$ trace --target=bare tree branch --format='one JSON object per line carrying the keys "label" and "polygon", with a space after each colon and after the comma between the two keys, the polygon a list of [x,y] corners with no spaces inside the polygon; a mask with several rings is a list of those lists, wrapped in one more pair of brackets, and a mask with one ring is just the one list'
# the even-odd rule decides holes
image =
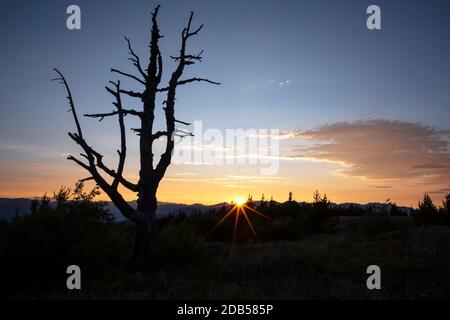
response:
{"label": "bare tree branch", "polygon": [[89,161],[89,165],[91,169],[97,167],[99,168],[112,177],[119,180],[122,185],[131,191],[136,192],[138,191],[138,186],[130,182],[123,177],[119,175],[113,170],[107,167],[103,162],[103,155],[94,150],[92,147],[88,146],[84,140],[80,138],[78,134],[69,132],[68,134],[76,143],[82,147],[86,154],[80,154],[84,157]]}
{"label": "bare tree branch", "polygon": [[184,125],[189,126],[192,124],[187,122],[186,122],[175,119],[174,121],[177,123],[183,124]]}
{"label": "bare tree branch", "polygon": [[180,78],[183,73],[184,67],[189,64],[188,62],[193,60],[186,59],[186,45],[188,38],[198,33],[202,29],[203,25],[199,27],[193,32],[190,31],[193,17],[193,12],[191,12],[189,18],[187,26],[183,29],[182,34],[181,45],[177,68],[175,70],[172,74],[167,88],[160,89],[156,89],[158,92],[167,91],[167,98],[165,102],[166,107],[164,108],[166,121],[166,128],[167,136],[166,147],[154,171],[157,183],[162,179],[171,161],[171,157],[174,146],[175,126],[176,118],[175,120],[174,112],[176,89],[179,84]]}
{"label": "bare tree branch", "polygon": [[145,82],[137,77],[133,75],[126,73],[116,69],[111,68],[110,71],[113,72],[126,76],[133,79],[137,81],[145,86]]}
{"label": "bare tree branch", "polygon": [[190,37],[194,35],[197,35],[201,30],[204,26],[203,24],[198,27],[194,32],[190,32],[191,23],[193,18],[193,13],[191,10],[187,27],[183,30],[182,35],[186,40]]}
{"label": "bare tree branch", "polygon": [[[216,85],[220,85],[222,83],[212,81],[208,79],[200,78],[189,78],[191,79],[182,80],[177,82],[176,85],[176,86],[180,85],[184,85],[193,82],[205,82]],[[170,87],[171,86],[163,88],[158,89],[159,92],[169,91]]]}
{"label": "bare tree branch", "polygon": [[167,136],[167,132],[165,131],[159,131],[153,134],[153,139],[156,140],[163,136]]}
{"label": "bare tree branch", "polygon": [[192,82],[205,82],[216,85],[220,85],[222,83],[212,81],[208,79],[200,78],[192,78],[190,79],[182,80],[177,82],[177,85],[183,85]]}
{"label": "bare tree branch", "polygon": [[193,137],[194,135],[191,133],[187,134],[175,134],[173,135],[177,137],[184,138],[189,136]]}
{"label": "bare tree branch", "polygon": [[121,88],[120,93],[121,93],[131,96],[131,97],[140,98],[142,99],[143,98],[143,94],[142,93],[126,90],[122,90]]}
{"label": "bare tree branch", "polygon": [[157,87],[161,80],[162,74],[162,63],[163,65],[161,53],[158,44],[158,42],[162,37],[159,32],[159,29],[157,21],[157,17],[159,10],[160,6],[158,5],[152,14],[152,27],[151,31],[150,52],[150,59],[147,71],[148,71],[148,77],[149,81],[146,86],[153,89]]}
{"label": "bare tree branch", "polygon": [[158,47],[158,72],[156,76],[156,81],[157,85],[161,82],[163,67],[163,63],[161,53]]}
{"label": "bare tree branch", "polygon": [[92,177],[89,177],[77,180],[80,182],[83,182],[93,180],[95,179],[91,176]]}
{"label": "bare tree branch", "polygon": [[91,168],[87,165],[81,161],[74,157],[70,155],[67,158],[67,159],[75,162],[80,166],[87,170],[89,173],[91,170]]}
{"label": "bare tree branch", "polygon": [[147,79],[147,75],[144,71],[141,66],[139,57],[136,55],[132,48],[130,39],[124,36],[124,38],[127,42],[129,51],[129,53],[132,57],[128,59],[131,61],[132,61],[133,65],[137,67],[138,70],[144,78],[145,79]]}
{"label": "bare tree branch", "polygon": [[[184,59],[185,58],[187,60],[191,60],[200,61],[201,63],[202,57],[203,49],[201,52],[196,55],[185,55]],[[182,58],[179,56],[171,56],[169,57],[175,61],[178,61]],[[193,63],[195,62],[190,62]]]}
{"label": "bare tree branch", "polygon": [[179,129],[175,129],[174,134],[174,136],[183,138],[188,137],[192,137],[194,136],[191,132]]}
{"label": "bare tree branch", "polygon": [[121,141],[121,149],[117,151],[119,155],[119,160],[117,172],[112,184],[112,188],[117,190],[118,185],[123,175],[123,171],[126,157],[126,136],[124,120],[124,114],[122,106],[121,98],[120,93],[120,81],[118,81],[116,87],[116,101],[115,105],[117,109],[119,120],[120,133]]}
{"label": "bare tree branch", "polygon": [[88,114],[84,114],[85,117],[97,118],[101,118],[98,120],[101,121],[106,117],[113,116],[121,114],[125,116],[128,115],[132,115],[140,117],[142,116],[142,112],[139,112],[135,110],[131,109],[123,109],[120,111],[114,111],[107,113]]}
{"label": "bare tree branch", "polygon": [[[68,96],[69,103],[77,129],[77,133],[69,133],[69,135],[85,152],[84,157],[88,160],[89,164],[86,164],[71,155],[66,159],[73,161],[90,173],[95,181],[110,198],[112,202],[116,205],[125,217],[136,223],[140,223],[142,219],[138,212],[125,201],[120,193],[109,184],[100,174],[97,170],[97,166],[103,166],[102,160],[102,156],[97,152],[87,145],[86,141],[84,140],[81,127],[79,123],[74,103],[72,97],[70,89],[66,80],[60,71],[55,68],[55,73],[56,71],[60,77],[55,80],[60,80],[65,86]],[[97,165],[95,162],[97,159]]]}
{"label": "bare tree branch", "polygon": [[70,110],[72,113],[74,120],[76,124],[78,134],[81,139],[83,139],[81,127],[78,119],[73,100],[71,92],[67,82],[65,78],[61,72],[58,69],[54,68],[54,70],[59,76],[59,77],[52,80],[60,80],[65,87],[68,95],[67,98],[69,102]]}

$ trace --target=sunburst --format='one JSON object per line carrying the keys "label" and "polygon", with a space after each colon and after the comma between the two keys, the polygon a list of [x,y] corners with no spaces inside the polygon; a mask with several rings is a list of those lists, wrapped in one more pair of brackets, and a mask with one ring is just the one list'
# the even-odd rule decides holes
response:
{"label": "sunburst", "polygon": [[[229,217],[234,218],[234,222],[232,238],[232,242],[234,243],[236,239],[238,226],[239,224],[241,214],[249,227],[253,237],[254,237],[255,241],[259,242],[259,239],[254,227],[249,217],[249,213],[253,213],[273,223],[273,219],[266,215],[251,207],[246,204],[246,201],[241,198],[235,199],[235,204],[216,224],[205,236],[206,238],[211,234]],[[232,216],[234,212],[234,217]]]}

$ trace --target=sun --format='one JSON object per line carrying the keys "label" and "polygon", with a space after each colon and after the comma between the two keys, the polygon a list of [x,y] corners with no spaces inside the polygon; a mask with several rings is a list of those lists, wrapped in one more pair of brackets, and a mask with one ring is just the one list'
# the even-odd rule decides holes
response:
{"label": "sun", "polygon": [[241,198],[242,197],[238,197],[234,199],[235,204],[238,206],[243,206],[245,203],[246,202],[245,199]]}
{"label": "sun", "polygon": [[234,224],[232,238],[232,242],[234,243],[236,239],[237,234],[237,230],[240,218],[241,217],[245,220],[255,240],[259,241],[258,237],[251,221],[249,215],[253,213],[271,222],[273,222],[272,218],[262,213],[257,210],[242,197],[236,197],[233,201],[234,205],[231,205],[228,211],[214,226],[210,231],[206,233],[205,238],[206,238],[218,228],[227,218],[232,217],[234,220]]}

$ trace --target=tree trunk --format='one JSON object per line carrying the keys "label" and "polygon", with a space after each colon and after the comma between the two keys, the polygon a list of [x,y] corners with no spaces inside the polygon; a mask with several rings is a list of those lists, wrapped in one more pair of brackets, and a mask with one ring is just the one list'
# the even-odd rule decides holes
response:
{"label": "tree trunk", "polygon": [[[157,205],[156,198],[155,196],[149,205],[144,202],[144,205],[138,204],[137,210],[142,213],[145,217],[143,223],[136,224],[135,242],[131,260],[133,264],[134,263],[140,263],[148,261],[150,249],[156,233],[156,213]],[[145,206],[147,208],[142,208]]]}

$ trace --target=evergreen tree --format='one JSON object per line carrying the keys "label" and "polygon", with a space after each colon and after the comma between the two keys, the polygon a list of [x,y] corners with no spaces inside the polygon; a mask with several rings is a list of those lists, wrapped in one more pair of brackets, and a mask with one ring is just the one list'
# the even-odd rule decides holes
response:
{"label": "evergreen tree", "polygon": [[292,202],[293,200],[293,195],[292,191],[290,191],[288,197],[288,202]]}
{"label": "evergreen tree", "polygon": [[422,201],[419,201],[418,206],[419,207],[415,210],[415,214],[416,224],[428,226],[429,225],[437,224],[438,220],[438,214],[437,216],[438,211],[430,196],[429,195],[425,193]]}
{"label": "evergreen tree", "polygon": [[267,205],[267,199],[266,201],[265,197],[263,193],[260,201],[260,206],[261,208],[265,208]]}
{"label": "evergreen tree", "polygon": [[440,221],[442,224],[449,225],[450,227],[450,193],[448,193],[444,198],[442,205],[439,211],[440,211],[440,216],[439,214]]}

